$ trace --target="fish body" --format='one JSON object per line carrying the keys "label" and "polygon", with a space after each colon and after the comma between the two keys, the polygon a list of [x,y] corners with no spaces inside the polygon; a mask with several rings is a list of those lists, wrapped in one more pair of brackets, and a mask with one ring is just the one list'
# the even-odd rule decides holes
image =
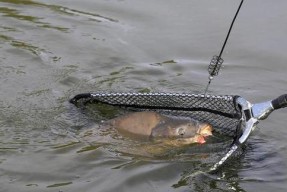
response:
{"label": "fish body", "polygon": [[196,120],[189,118],[181,118],[172,116],[168,116],[162,115],[156,112],[145,111],[143,112],[137,112],[131,113],[118,117],[114,119],[109,122],[111,126],[118,130],[121,134],[132,134],[140,136],[144,136],[149,137],[154,139],[159,138],[163,138],[170,143],[177,146],[182,145],[194,143],[205,143],[205,137],[212,135],[212,126],[209,124],[200,122]]}

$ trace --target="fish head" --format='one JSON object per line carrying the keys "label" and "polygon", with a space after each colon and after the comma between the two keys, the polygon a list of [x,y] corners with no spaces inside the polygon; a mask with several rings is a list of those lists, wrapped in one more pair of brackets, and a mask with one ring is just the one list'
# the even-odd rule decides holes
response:
{"label": "fish head", "polygon": [[178,137],[184,138],[193,137],[196,133],[196,129],[193,123],[185,123],[187,124],[183,124],[176,127],[174,127],[174,135],[176,135]]}

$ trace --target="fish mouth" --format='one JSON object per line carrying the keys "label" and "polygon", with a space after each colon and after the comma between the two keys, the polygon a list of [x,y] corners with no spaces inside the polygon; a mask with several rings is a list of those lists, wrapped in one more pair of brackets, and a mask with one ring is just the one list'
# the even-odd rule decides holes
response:
{"label": "fish mouth", "polygon": [[188,138],[183,138],[177,139],[179,143],[183,144],[187,144],[185,145],[190,144],[197,143],[202,144],[206,142],[205,137],[202,135],[196,134],[195,136]]}
{"label": "fish mouth", "polygon": [[202,125],[200,125],[200,127],[197,132],[198,134],[204,137],[207,137],[213,135],[212,133],[213,129],[211,125],[206,123]]}

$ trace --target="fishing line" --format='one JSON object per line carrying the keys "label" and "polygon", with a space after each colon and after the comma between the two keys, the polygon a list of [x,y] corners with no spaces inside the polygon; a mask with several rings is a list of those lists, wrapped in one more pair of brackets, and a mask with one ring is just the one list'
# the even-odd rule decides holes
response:
{"label": "fishing line", "polygon": [[213,57],[208,68],[209,76],[209,81],[206,87],[204,94],[206,97],[206,94],[213,78],[213,77],[218,75],[220,69],[224,61],[221,57],[223,53],[225,47],[235,21],[240,10],[244,0],[241,0],[240,4],[233,19],[226,37],[220,52],[218,56],[217,55],[213,56]]}

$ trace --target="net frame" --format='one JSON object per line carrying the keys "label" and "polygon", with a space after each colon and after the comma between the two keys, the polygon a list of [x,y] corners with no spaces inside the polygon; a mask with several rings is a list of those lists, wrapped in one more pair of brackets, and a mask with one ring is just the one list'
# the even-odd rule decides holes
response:
{"label": "net frame", "polygon": [[129,93],[108,93],[101,92],[97,93],[86,93],[77,95],[70,101],[75,104],[80,100],[83,103],[101,103],[124,108],[129,111],[141,111],[146,110],[151,111],[155,111],[161,114],[167,115],[189,117],[193,118],[197,120],[210,123],[219,134],[233,137],[237,135],[236,130],[242,116],[241,111],[236,102],[239,96],[235,95],[224,95],[220,96],[183,93]]}

